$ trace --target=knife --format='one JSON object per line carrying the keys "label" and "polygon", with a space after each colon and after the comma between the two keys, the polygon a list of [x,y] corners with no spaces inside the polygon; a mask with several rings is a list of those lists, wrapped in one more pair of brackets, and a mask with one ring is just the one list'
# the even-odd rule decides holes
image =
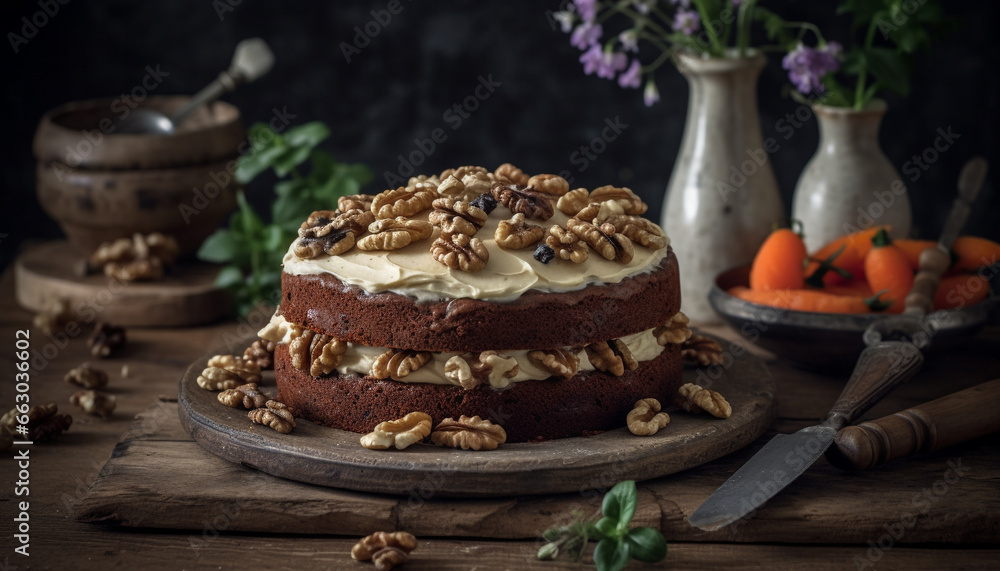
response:
{"label": "knife", "polygon": [[826,453],[827,460],[836,467],[847,470],[862,470],[910,455],[926,453],[992,433],[1000,430],[1000,379],[995,379],[888,416],[844,428],[837,435],[832,446]]}
{"label": "knife", "polygon": [[920,268],[902,314],[876,320],[865,332],[863,338],[866,345],[846,386],[824,421],[791,434],[779,434],[773,438],[704,502],[689,518],[690,525],[712,532],[742,518],[762,505],[799,476],[829,448],[840,429],[850,424],[899,384],[917,372],[923,361],[922,352],[929,347],[933,331],[923,318],[932,308],[934,296],[942,274],[950,264],[949,248],[967,219],[971,206],[985,178],[988,163],[978,156],[965,164],[959,178],[959,192],[936,247],[926,249],[920,256]]}

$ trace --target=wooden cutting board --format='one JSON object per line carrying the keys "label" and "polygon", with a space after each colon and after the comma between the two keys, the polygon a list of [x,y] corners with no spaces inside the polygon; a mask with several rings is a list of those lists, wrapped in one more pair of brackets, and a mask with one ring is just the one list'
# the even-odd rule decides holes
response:
{"label": "wooden cutting board", "polygon": [[[494,451],[465,451],[426,445],[413,446],[405,450],[368,450],[359,445],[359,434],[320,426],[304,420],[288,435],[249,422],[246,411],[226,407],[217,401],[216,393],[198,388],[196,379],[208,358],[197,360],[188,370],[179,386],[179,411],[182,424],[200,446],[224,459],[280,477],[317,485],[357,491],[403,495],[430,484],[438,497],[486,497],[573,492],[593,486],[596,480],[647,480],[697,466],[748,445],[763,433],[774,417],[774,381],[760,359],[743,352],[726,367],[710,369],[713,379],[703,371],[685,370],[685,381],[708,385],[725,396],[734,409],[729,419],[718,419],[705,414],[692,414],[670,408],[671,424],[653,436],[637,437],[623,427],[594,436],[504,445]],[[273,390],[273,372],[262,382]]]}

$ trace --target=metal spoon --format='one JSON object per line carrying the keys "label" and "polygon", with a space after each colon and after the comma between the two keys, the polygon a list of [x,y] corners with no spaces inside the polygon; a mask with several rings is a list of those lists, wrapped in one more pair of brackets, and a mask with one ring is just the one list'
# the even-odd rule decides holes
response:
{"label": "metal spoon", "polygon": [[217,79],[193,96],[190,101],[169,117],[157,111],[146,108],[138,108],[116,123],[114,132],[125,134],[169,134],[174,132],[176,125],[199,106],[213,101],[225,93],[234,90],[239,84],[251,82],[267,73],[274,63],[274,55],[264,41],[259,38],[250,38],[238,43],[229,69],[221,72]]}

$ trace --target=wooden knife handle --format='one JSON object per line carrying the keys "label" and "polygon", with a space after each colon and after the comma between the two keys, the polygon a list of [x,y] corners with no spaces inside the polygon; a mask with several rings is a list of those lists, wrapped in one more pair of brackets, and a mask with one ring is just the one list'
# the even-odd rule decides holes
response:
{"label": "wooden knife handle", "polygon": [[868,346],[861,353],[851,377],[828,415],[826,423],[838,430],[854,421],[899,384],[913,375],[922,366],[923,358],[921,352],[914,344],[903,341],[879,341]]}
{"label": "wooden knife handle", "polygon": [[962,442],[1000,430],[1000,379],[995,379],[900,412],[843,429],[837,434],[833,446],[826,452],[830,464],[846,470],[862,470],[907,456],[924,453]]}

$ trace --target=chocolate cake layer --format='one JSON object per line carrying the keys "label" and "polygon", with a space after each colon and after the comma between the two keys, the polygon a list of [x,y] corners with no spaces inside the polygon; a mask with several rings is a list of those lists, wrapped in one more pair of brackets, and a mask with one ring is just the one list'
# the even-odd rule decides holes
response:
{"label": "chocolate cake layer", "polygon": [[482,386],[469,390],[450,385],[412,384],[357,376],[316,378],[292,367],[287,345],[277,345],[274,362],[280,400],[295,409],[297,416],[328,426],[360,433],[370,433],[379,422],[400,418],[410,412],[419,411],[429,414],[436,423],[445,418],[476,415],[503,426],[510,442],[580,436],[587,432],[624,427],[626,416],[638,399],[653,397],[665,404],[670,403],[682,380],[682,364],[679,345],[670,344],[656,359],[639,363],[638,368],[619,377],[597,371],[584,372],[568,380],[555,379],[518,382],[503,390]]}
{"label": "chocolate cake layer", "polygon": [[391,292],[370,294],[356,286],[345,284],[331,274],[293,276],[282,273],[281,314],[289,321],[343,340],[370,346],[398,348],[427,351],[469,351],[546,349],[585,345],[591,342],[612,339],[662,325],[679,311],[681,303],[677,262],[671,249],[653,271],[629,277],[616,284],[594,285],[572,292],[553,293],[530,291],[513,301],[501,303],[465,298],[418,305],[410,298]]}

